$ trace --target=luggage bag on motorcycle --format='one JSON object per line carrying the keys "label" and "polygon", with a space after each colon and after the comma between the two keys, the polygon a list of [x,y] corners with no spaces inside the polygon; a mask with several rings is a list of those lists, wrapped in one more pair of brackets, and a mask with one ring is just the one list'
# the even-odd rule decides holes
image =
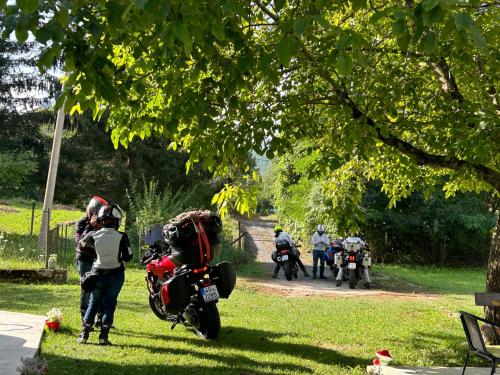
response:
{"label": "luggage bag on motorcycle", "polygon": [[228,298],[235,286],[236,280],[236,272],[234,266],[230,262],[224,261],[225,262],[218,263],[212,270],[210,274],[211,279],[214,281],[218,291],[221,298]]}
{"label": "luggage bag on motorcycle", "polygon": [[187,264],[192,265],[208,263],[213,257],[216,243],[218,245],[218,234],[221,228],[221,220],[218,215],[210,211],[204,211],[196,210],[183,213],[172,219],[163,227],[163,234],[167,242],[171,247],[171,260],[178,265]]}
{"label": "luggage bag on motorcycle", "polygon": [[186,274],[181,274],[172,277],[162,285],[160,294],[162,303],[167,311],[171,313],[178,313],[188,305],[190,301],[191,291],[190,285]]}

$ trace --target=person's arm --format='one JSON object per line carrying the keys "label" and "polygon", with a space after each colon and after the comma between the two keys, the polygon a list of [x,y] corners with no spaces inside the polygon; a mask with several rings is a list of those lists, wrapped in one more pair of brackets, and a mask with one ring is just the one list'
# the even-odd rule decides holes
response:
{"label": "person's arm", "polygon": [[122,236],[119,247],[119,252],[120,254],[119,259],[123,261],[128,262],[132,259],[133,255],[133,252],[130,246],[129,240],[127,234],[122,232]]}
{"label": "person's arm", "polygon": [[88,219],[86,216],[75,222],[74,237],[75,242],[77,245],[82,238],[88,223]]}
{"label": "person's arm", "polygon": [[96,250],[95,249],[95,244],[93,236],[95,232],[94,231],[90,231],[92,232],[88,232],[78,243],[78,246],[82,249],[87,248]]}

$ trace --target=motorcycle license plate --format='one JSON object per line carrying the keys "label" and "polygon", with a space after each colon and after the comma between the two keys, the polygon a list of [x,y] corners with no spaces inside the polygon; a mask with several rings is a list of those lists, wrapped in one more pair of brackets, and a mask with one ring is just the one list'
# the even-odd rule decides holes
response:
{"label": "motorcycle license plate", "polygon": [[281,257],[281,261],[285,261],[289,259],[289,256],[287,255],[282,255]]}
{"label": "motorcycle license plate", "polygon": [[356,263],[348,263],[348,269],[356,269]]}
{"label": "motorcycle license plate", "polygon": [[217,288],[215,285],[211,285],[211,286],[200,288],[200,293],[203,298],[205,302],[209,302],[217,300],[220,298]]}

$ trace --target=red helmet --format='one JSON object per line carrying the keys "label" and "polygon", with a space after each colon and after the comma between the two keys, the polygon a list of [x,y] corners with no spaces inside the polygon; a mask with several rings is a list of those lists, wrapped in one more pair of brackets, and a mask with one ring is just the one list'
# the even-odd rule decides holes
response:
{"label": "red helmet", "polygon": [[107,205],[108,203],[106,200],[98,196],[93,196],[90,201],[86,209],[86,216],[90,218],[95,215],[98,215],[99,211],[101,207]]}

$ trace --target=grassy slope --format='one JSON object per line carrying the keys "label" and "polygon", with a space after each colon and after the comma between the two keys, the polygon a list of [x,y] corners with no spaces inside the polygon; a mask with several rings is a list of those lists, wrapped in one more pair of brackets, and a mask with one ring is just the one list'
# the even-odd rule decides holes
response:
{"label": "grassy slope", "polygon": [[[32,203],[28,201],[20,200],[8,200],[0,199],[0,232],[4,232],[20,234],[29,234],[30,230]],[[59,223],[77,220],[83,216],[83,211],[77,210],[57,209],[57,204],[51,214],[51,221],[52,225]],[[38,233],[40,228],[42,212],[42,204],[37,202],[35,208],[34,233]],[[7,212],[1,209],[6,207],[14,209],[19,212]]]}
{"label": "grassy slope", "polygon": [[[362,374],[366,365],[370,364],[375,350],[389,347],[398,365],[462,365],[464,352],[464,339],[456,313],[461,308],[480,314],[480,309],[474,306],[472,295],[437,296],[338,298],[288,298],[265,294],[246,288],[238,288],[230,299],[219,302],[222,324],[221,337],[215,342],[206,342],[179,325],[173,332],[168,324],[159,320],[149,311],[143,279],[143,271],[139,269],[127,269],[127,280],[121,295],[115,323],[118,328],[112,332],[111,338],[116,345],[110,348],[93,345],[81,346],[74,341],[79,330],[78,299],[79,288],[73,276],[71,285],[26,285],[1,283],[0,309],[44,314],[52,307],[61,307],[65,315],[63,332],[45,335],[41,355],[49,360],[50,374],[91,373],[100,374],[129,373],[144,374],[209,373],[246,374],[295,373]],[[90,340],[95,343],[96,334]]]}

